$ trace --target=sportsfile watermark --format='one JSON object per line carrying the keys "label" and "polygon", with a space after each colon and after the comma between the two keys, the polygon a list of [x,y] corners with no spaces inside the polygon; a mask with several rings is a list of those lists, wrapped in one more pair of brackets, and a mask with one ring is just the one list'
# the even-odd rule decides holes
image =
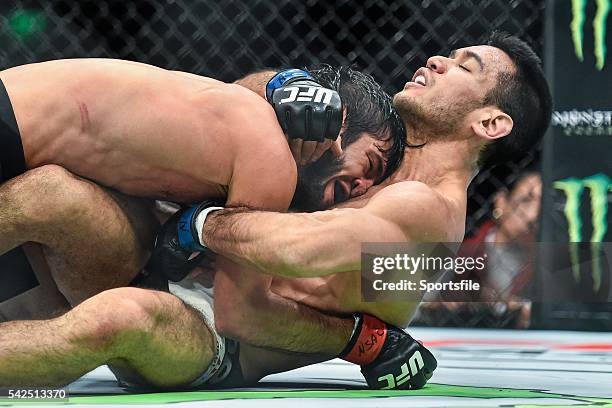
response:
{"label": "sportsfile watermark", "polygon": [[427,243],[411,244],[367,243],[362,245],[361,280],[362,297],[364,301],[401,301],[486,302],[522,299],[539,302],[583,301],[587,302],[608,302],[612,300],[611,272],[612,244],[607,242],[591,243],[541,243],[526,242],[509,244],[487,243]]}

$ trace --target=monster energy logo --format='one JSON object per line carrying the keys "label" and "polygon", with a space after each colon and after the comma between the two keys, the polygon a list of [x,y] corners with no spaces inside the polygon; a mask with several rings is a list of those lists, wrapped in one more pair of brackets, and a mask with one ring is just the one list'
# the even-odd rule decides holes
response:
{"label": "monster energy logo", "polygon": [[[594,290],[598,291],[601,287],[602,277],[602,270],[599,258],[601,244],[607,232],[608,191],[612,190],[611,178],[606,175],[600,173],[582,179],[574,178],[568,178],[554,182],[553,187],[564,192],[566,197],[564,212],[568,225],[569,242],[574,243],[583,242],[583,223],[580,213],[580,208],[584,191],[588,189],[590,193],[591,209],[591,222],[593,230],[590,239],[593,264],[592,274]],[[574,277],[578,282],[580,279],[580,270],[578,246],[570,244],[570,258]]]}
{"label": "monster energy logo", "polygon": [[[595,0],[597,8],[596,13],[592,23],[594,34],[594,53],[596,60],[596,68],[601,71],[604,67],[606,56],[606,29],[607,19],[611,6],[611,0]],[[586,10],[587,0],[571,0],[572,6],[572,20],[570,25],[575,52],[578,59],[582,62],[584,61],[583,47],[584,43],[584,25],[586,18]]]}

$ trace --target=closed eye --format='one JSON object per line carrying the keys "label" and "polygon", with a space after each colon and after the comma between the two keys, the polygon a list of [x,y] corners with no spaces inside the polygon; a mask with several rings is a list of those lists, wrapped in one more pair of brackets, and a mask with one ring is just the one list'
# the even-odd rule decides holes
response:
{"label": "closed eye", "polygon": [[468,68],[463,65],[459,65],[460,68],[468,72],[471,72]]}

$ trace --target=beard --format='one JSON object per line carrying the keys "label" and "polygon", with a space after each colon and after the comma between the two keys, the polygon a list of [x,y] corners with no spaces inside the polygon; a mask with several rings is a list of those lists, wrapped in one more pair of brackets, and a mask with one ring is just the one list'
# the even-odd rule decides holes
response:
{"label": "beard", "polygon": [[327,182],[343,168],[344,162],[344,157],[335,157],[332,152],[328,150],[316,161],[298,169],[298,176],[295,193],[291,205],[292,209],[300,211],[317,211],[322,210],[326,207],[323,202],[324,190]]}
{"label": "beard", "polygon": [[433,138],[439,140],[454,138],[458,136],[462,125],[468,113],[483,105],[472,100],[458,100],[450,101],[439,98],[430,103],[426,104],[416,100],[412,97],[399,93],[393,98],[393,103],[401,118],[408,127],[413,128],[418,137],[428,139]]}

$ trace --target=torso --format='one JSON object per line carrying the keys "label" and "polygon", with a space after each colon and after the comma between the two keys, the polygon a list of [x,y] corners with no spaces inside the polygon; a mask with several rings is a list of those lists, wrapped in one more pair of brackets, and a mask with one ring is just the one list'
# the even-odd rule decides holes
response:
{"label": "torso", "polygon": [[[416,311],[418,303],[412,302],[363,302],[361,292],[361,271],[350,271],[321,277],[309,278],[274,278],[271,289],[274,293],[307,305],[314,308],[337,314],[346,315],[359,312],[372,314],[392,324],[403,326],[407,325]],[[441,200],[447,200],[447,197],[456,197],[457,201],[449,199],[448,207],[452,213],[441,215],[445,217],[447,228],[444,232],[445,236],[437,239],[441,242],[460,242],[463,237],[465,221],[465,203],[467,199],[467,194],[459,189],[440,186],[438,190]],[[377,186],[370,189],[366,195],[342,204],[341,207],[360,208],[375,195],[385,193],[385,187],[393,184],[387,184],[383,186]],[[425,218],[434,214],[424,214]]]}
{"label": "torso", "polygon": [[22,138],[27,167],[32,168],[51,163],[61,165],[74,173],[128,194],[181,202],[193,202],[208,198],[225,197],[232,174],[233,159],[236,155],[237,136],[224,134],[223,107],[205,103],[208,94],[212,98],[229,87],[236,87],[208,78],[168,71],[148,65],[124,61],[97,59],[75,59],[54,61],[17,67],[0,72],[0,76],[6,87],[13,106]]}

